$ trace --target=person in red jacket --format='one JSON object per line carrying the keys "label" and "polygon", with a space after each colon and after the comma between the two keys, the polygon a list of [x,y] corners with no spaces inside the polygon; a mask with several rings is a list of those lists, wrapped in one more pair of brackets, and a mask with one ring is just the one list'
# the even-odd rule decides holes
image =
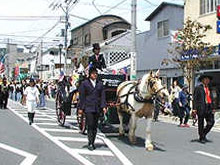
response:
{"label": "person in red jacket", "polygon": [[[194,91],[193,100],[193,109],[197,111],[198,119],[198,128],[199,138],[199,142],[204,143],[208,142],[209,141],[206,137],[209,132],[214,125],[215,121],[214,118],[213,99],[211,91],[209,85],[210,81],[212,78],[211,76],[203,74],[199,77],[199,81],[202,83],[196,87]],[[204,128],[204,118],[206,121],[206,125]]]}

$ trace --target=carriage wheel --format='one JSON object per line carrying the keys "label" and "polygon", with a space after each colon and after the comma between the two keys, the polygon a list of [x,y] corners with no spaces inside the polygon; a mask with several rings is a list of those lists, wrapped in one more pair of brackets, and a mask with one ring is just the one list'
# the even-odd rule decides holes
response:
{"label": "carriage wheel", "polygon": [[85,134],[86,128],[86,118],[84,112],[83,114],[79,114],[77,110],[77,120],[78,126],[82,134]]}
{"label": "carriage wheel", "polygon": [[64,126],[66,117],[66,115],[60,107],[61,107],[60,102],[58,101],[56,101],[56,111],[57,119],[58,123],[62,126]]}

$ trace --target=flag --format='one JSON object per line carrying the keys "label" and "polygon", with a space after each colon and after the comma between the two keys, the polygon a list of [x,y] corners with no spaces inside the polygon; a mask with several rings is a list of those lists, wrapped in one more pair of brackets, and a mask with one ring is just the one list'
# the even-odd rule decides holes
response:
{"label": "flag", "polygon": [[5,69],[5,63],[4,65],[5,61],[5,57],[3,56],[1,56],[0,59],[0,74],[4,73]]}
{"label": "flag", "polygon": [[118,71],[122,74],[126,75],[127,73],[127,68],[125,67],[119,70],[121,71]]}
{"label": "flag", "polygon": [[65,75],[63,71],[61,71],[60,74],[59,81],[62,81],[64,79]]}
{"label": "flag", "polygon": [[117,74],[117,70],[113,69],[112,72],[113,75],[116,75]]}
{"label": "flag", "polygon": [[19,74],[19,66],[17,65],[14,70],[14,74],[16,78]]}

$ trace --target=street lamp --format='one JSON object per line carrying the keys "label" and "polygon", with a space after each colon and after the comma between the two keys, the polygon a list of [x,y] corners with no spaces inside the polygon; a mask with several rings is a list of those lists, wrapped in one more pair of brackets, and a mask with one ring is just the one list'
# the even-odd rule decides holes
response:
{"label": "street lamp", "polygon": [[62,44],[59,44],[59,48],[60,58],[60,74],[61,72],[61,54],[63,53],[61,53],[63,46]]}

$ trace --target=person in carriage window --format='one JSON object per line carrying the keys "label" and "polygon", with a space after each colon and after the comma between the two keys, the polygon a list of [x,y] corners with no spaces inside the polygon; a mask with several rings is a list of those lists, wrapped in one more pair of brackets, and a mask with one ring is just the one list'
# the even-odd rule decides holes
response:
{"label": "person in carriage window", "polygon": [[105,60],[102,53],[101,55],[100,52],[100,47],[98,43],[94,43],[93,46],[93,52],[94,54],[90,57],[89,58],[89,63],[88,61],[89,65],[91,65],[93,67],[102,71],[105,67],[106,68]]}
{"label": "person in carriage window", "polygon": [[97,79],[98,75],[96,74],[98,73],[96,68],[92,67],[89,70],[89,78],[83,81],[79,88],[79,113],[85,112],[86,120],[88,131],[88,149],[90,150],[94,150],[95,148],[94,143],[96,136],[98,124],[98,120],[102,111],[106,114],[106,103],[104,87],[102,83],[102,82]]}

